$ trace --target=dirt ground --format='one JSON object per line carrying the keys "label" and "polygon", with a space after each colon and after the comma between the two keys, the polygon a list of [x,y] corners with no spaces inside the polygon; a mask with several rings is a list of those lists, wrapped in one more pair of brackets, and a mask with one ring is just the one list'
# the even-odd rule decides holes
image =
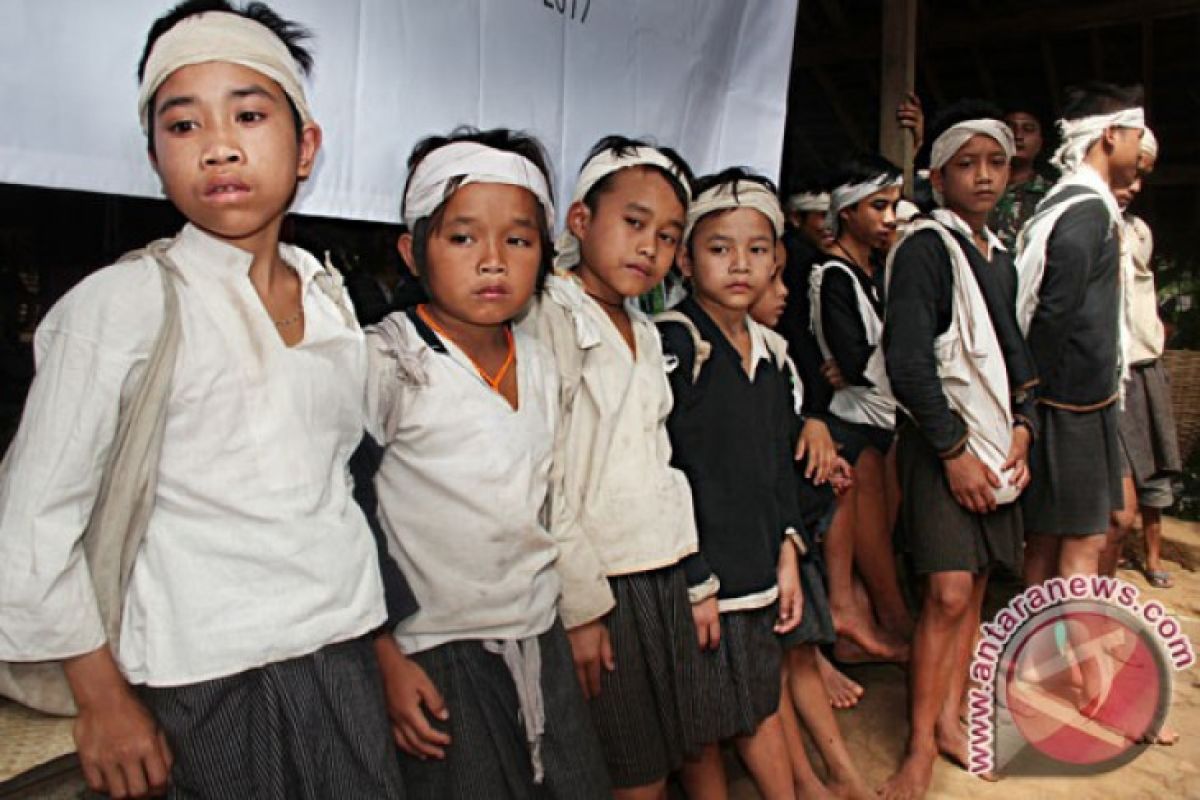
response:
{"label": "dirt ground", "polygon": [[[1101,776],[1040,778],[1011,777],[992,784],[976,778],[944,760],[937,763],[929,798],[970,798],[974,800],[1013,800],[1018,797],[1051,800],[1115,800],[1151,798],[1200,798],[1200,667],[1196,666],[1175,674],[1174,699],[1168,721],[1182,736],[1174,747],[1151,747],[1131,763]],[[899,764],[906,734],[906,673],[898,667],[883,665],[849,666],[846,671],[866,688],[866,696],[855,709],[837,712],[842,730],[869,784],[879,787]],[[1136,585],[1144,598],[1159,599],[1180,621],[1200,655],[1200,524],[1165,519],[1164,556],[1176,586],[1167,590],[1150,589],[1139,571],[1120,569],[1119,577]],[[731,778],[731,800],[747,800],[760,797],[744,773]],[[1136,551],[1140,545],[1132,541],[1129,551]]]}

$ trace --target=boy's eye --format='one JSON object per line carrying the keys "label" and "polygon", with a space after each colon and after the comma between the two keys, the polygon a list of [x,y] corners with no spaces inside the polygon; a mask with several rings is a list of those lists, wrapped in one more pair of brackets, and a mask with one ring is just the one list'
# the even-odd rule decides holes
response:
{"label": "boy's eye", "polygon": [[715,255],[722,255],[728,251],[728,247],[724,245],[713,245],[708,248],[709,252]]}
{"label": "boy's eye", "polygon": [[449,241],[453,244],[460,245],[468,244],[472,242],[472,238],[469,234],[463,233],[453,233],[448,236]]}
{"label": "boy's eye", "polygon": [[238,122],[247,123],[256,122],[266,118],[266,114],[259,111],[251,111],[250,110],[237,112],[236,118]]}
{"label": "boy's eye", "polygon": [[519,247],[531,247],[533,243],[530,239],[517,236],[508,237],[508,244]]}
{"label": "boy's eye", "polygon": [[761,255],[768,252],[768,248],[760,245],[756,245],[751,248],[751,253],[755,255]]}
{"label": "boy's eye", "polygon": [[677,245],[678,241],[677,237],[673,234],[668,233],[664,233],[660,235],[660,239],[667,244],[671,246]]}
{"label": "boy's eye", "polygon": [[637,230],[639,230],[645,225],[641,220],[630,217],[626,217],[626,222],[632,227]]}
{"label": "boy's eye", "polygon": [[195,121],[188,119],[182,119],[168,123],[167,128],[168,132],[179,134],[188,132],[195,129],[196,125]]}

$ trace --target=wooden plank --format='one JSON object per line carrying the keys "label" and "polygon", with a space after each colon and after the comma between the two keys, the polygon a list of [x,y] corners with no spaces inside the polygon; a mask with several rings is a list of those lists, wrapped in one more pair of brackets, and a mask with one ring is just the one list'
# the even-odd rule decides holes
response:
{"label": "wooden plank", "polygon": [[896,118],[896,109],[915,87],[916,67],[915,61],[916,43],[917,0],[889,0],[883,4],[880,97],[879,113],[880,127],[879,151],[891,161],[904,168],[906,189],[912,185],[913,137],[901,128]]}

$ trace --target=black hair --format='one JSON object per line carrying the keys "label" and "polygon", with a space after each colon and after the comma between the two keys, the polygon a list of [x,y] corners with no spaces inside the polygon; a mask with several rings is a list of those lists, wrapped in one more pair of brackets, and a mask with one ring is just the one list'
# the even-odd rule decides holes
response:
{"label": "black hair", "polygon": [[[694,192],[697,196],[719,186],[729,186],[735,201],[738,200],[737,188],[738,182],[747,182],[759,185],[778,197],[778,190],[773,181],[766,177],[753,172],[745,167],[729,167],[717,173],[709,174],[696,179]],[[694,255],[692,248],[692,237],[701,222],[713,214],[724,213],[734,209],[723,209],[719,211],[712,211],[699,218],[691,227],[691,233],[686,244],[689,256]],[[772,226],[772,240],[777,240],[778,236]]]}
{"label": "black hair", "polygon": [[941,109],[931,122],[928,128],[928,136],[931,143],[952,127],[962,122],[978,119],[988,119],[1002,122],[1001,110],[994,104],[984,100],[975,98],[966,98],[954,102]]}
{"label": "black hair", "polygon": [[[312,32],[298,23],[281,17],[263,2],[250,2],[243,8],[239,9],[226,0],[185,0],[153,23],[148,33],[137,69],[139,83],[144,77],[146,65],[154,46],[163,35],[181,21],[200,14],[215,12],[231,13],[259,23],[276,35],[285,46],[303,74],[310,75],[313,64],[312,52],[302,43],[312,38]],[[153,131],[154,98],[151,99],[147,112],[147,132],[149,149],[152,155],[155,149]],[[302,128],[301,117],[292,99],[287,97],[298,139]]]}
{"label": "black hair", "polygon": [[1067,89],[1062,115],[1064,119],[1075,120],[1095,115],[1112,113],[1141,106],[1144,102],[1144,91],[1142,85],[1134,85],[1125,87],[1103,81],[1092,81]]}
{"label": "black hair", "polygon": [[[416,167],[433,152],[448,145],[460,142],[471,142],[502,151],[522,156],[532,162],[543,173],[553,202],[552,178],[545,149],[539,140],[531,134],[506,128],[481,130],[468,126],[460,126],[447,135],[435,135],[424,138],[415,145],[407,161],[408,176],[405,181],[404,192],[405,198]],[[439,229],[449,197],[461,183],[453,179],[447,186],[446,197],[431,215],[417,220],[412,227],[414,265],[408,265],[410,269],[414,267],[422,287],[427,290],[427,249],[429,236]],[[549,224],[544,213],[537,215],[542,256],[537,283],[539,295],[552,266],[554,251]],[[402,200],[401,217],[405,211]]]}
{"label": "black hair", "polygon": [[[617,135],[610,135],[602,138],[590,149],[584,161],[585,165],[595,157],[606,152],[618,157],[627,157],[632,155],[635,148],[642,147],[655,149],[666,157],[675,168],[674,172],[655,165],[647,164],[638,166],[657,172],[665,178],[684,209],[685,214],[689,203],[689,193],[695,181],[695,176],[690,166],[682,156],[673,148],[660,146],[647,139],[638,139]],[[581,201],[594,213],[600,196],[610,188],[617,171],[607,175],[595,183]]]}
{"label": "black hair", "polygon": [[902,170],[882,155],[872,152],[860,152],[844,157],[830,176],[830,187],[835,188],[843,185],[860,183],[872,180],[882,174],[886,175],[890,180],[902,176]]}

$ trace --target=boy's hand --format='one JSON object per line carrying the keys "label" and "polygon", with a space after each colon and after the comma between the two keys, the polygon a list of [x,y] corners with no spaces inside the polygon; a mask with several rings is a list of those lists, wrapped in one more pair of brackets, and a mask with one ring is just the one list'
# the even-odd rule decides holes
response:
{"label": "boy's hand", "polygon": [[820,366],[820,373],[835,390],[841,390],[848,386],[835,360],[829,358]]}
{"label": "boy's hand", "polygon": [[996,507],[995,489],[1001,488],[1000,479],[974,455],[965,449],[960,455],[943,461],[945,471],[951,492],[958,503],[974,513],[983,514],[993,511]]}
{"label": "boy's hand", "polygon": [[601,690],[601,667],[612,673],[616,667],[608,630],[602,620],[598,619],[567,631],[577,675],[586,698],[591,699],[598,696]]}
{"label": "boy's hand", "polygon": [[837,456],[837,448],[824,421],[817,419],[808,419],[802,428],[795,452],[795,460],[800,462],[807,454],[808,460],[805,471],[805,478],[818,486],[824,484],[829,478]]}
{"label": "boy's hand", "polygon": [[836,494],[840,495],[854,486],[854,471],[852,466],[842,457],[838,456],[835,460],[833,468],[830,475],[831,484]]}
{"label": "boy's hand", "polygon": [[65,661],[64,666],[79,712],[73,731],[82,770],[89,789],[116,799],[161,796],[166,792],[173,759],[164,734],[150,713],[137,698],[119,670],[106,644],[97,651]]}
{"label": "boy's hand", "polygon": [[1030,474],[1028,466],[1028,454],[1031,438],[1030,431],[1023,424],[1014,428],[1012,436],[1012,442],[1007,459],[1001,468],[1002,473],[1011,471],[1009,478],[1009,484],[1022,491],[1029,484]]}
{"label": "boy's hand", "polygon": [[701,650],[717,650],[720,642],[720,623],[717,597],[715,595],[691,605],[693,619],[697,633],[698,645]]}
{"label": "boy's hand", "polygon": [[909,92],[906,97],[897,108],[896,117],[901,128],[909,130],[913,137],[913,147],[914,153],[920,149],[923,143],[924,131],[924,115],[923,108],[920,98],[913,92]]}
{"label": "boy's hand", "polygon": [[441,759],[445,757],[445,747],[451,743],[451,736],[433,727],[425,710],[443,723],[450,717],[440,693],[420,666],[406,657],[390,633],[383,633],[375,637],[375,646],[384,686],[387,711],[397,746],[406,753],[422,760],[430,758]]}
{"label": "boy's hand", "polygon": [[782,545],[777,571],[777,579],[779,590],[779,616],[774,627],[775,632],[781,634],[789,632],[798,626],[801,620],[803,609],[803,595],[801,589],[798,568],[798,553],[792,541],[785,540]]}

